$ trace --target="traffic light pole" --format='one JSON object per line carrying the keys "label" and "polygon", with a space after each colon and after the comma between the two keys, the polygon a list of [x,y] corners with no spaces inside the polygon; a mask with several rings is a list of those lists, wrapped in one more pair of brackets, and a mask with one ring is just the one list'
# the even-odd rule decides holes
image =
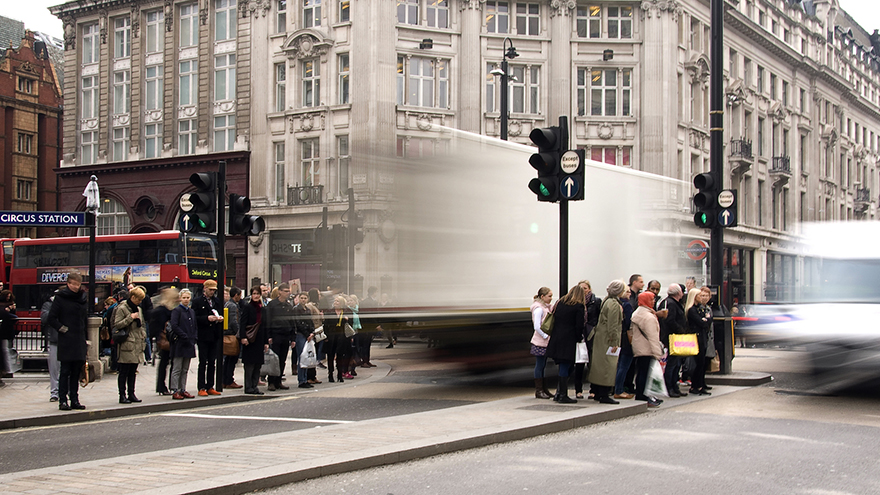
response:
{"label": "traffic light pole", "polygon": [[[559,281],[560,289],[557,297],[561,297],[568,293],[569,253],[569,200],[560,196],[559,204],[560,208],[559,247],[559,268],[560,272],[559,277]],[[559,116],[559,125],[561,140],[559,149],[563,152],[568,151],[569,136],[568,121],[566,116]]]}
{"label": "traffic light pole", "polygon": [[[217,240],[218,244],[217,253],[218,262],[217,279],[218,287],[217,292],[217,296],[222,305],[219,311],[222,315],[222,308],[225,304],[224,296],[225,282],[225,244],[226,228],[225,213],[226,191],[226,160],[220,160],[217,176]],[[217,391],[223,392],[223,341],[222,337],[217,341],[216,356],[216,367],[215,387]]]}

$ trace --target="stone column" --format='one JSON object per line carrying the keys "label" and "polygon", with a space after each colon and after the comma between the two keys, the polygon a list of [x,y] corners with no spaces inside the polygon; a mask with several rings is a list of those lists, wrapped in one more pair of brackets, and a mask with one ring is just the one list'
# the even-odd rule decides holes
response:
{"label": "stone column", "polygon": [[459,51],[458,91],[459,95],[458,109],[459,123],[458,127],[462,130],[481,134],[483,108],[481,104],[481,99],[483,84],[483,69],[481,59],[481,40],[480,36],[482,24],[482,1],[474,0],[460,0],[461,33]]}
{"label": "stone column", "polygon": [[[571,38],[572,34],[571,19],[576,4],[574,0],[565,0],[563,1],[551,2],[550,9],[551,20],[549,29],[551,37],[548,60],[549,84],[547,121],[545,125],[556,125],[560,116],[571,116],[572,111],[571,102],[572,73]],[[570,119],[569,124],[570,129],[574,127],[574,122]]]}

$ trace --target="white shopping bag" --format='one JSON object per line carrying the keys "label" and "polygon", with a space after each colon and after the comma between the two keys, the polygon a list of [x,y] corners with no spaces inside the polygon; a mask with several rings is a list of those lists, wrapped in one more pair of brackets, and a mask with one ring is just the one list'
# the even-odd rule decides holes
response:
{"label": "white shopping bag", "polygon": [[301,354],[300,355],[300,368],[317,368],[317,362],[315,345],[314,341],[307,341]]}

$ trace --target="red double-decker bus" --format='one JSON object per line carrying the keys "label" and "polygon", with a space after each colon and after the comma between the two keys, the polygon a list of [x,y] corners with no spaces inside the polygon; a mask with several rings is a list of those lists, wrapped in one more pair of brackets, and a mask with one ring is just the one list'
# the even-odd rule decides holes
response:
{"label": "red double-decker bus", "polygon": [[[155,294],[160,287],[171,284],[181,287],[200,284],[206,279],[217,277],[217,243],[215,235],[189,234],[173,231],[163,232],[97,236],[95,246],[96,257],[94,310],[100,311],[104,308],[99,302],[131,283],[144,286],[150,295]],[[13,263],[10,273],[10,280],[16,300],[18,316],[38,316],[43,302],[60,286],[66,283],[67,274],[75,269],[83,275],[85,285],[89,283],[89,236],[33,239],[16,239],[13,245]]]}

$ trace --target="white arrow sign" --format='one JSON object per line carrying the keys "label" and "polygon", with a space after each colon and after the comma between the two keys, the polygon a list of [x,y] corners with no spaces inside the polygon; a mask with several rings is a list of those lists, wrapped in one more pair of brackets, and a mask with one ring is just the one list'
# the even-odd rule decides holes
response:
{"label": "white arrow sign", "polygon": [[[576,188],[576,184],[572,177],[568,177],[564,182],[564,185],[566,189],[566,197],[572,197],[577,190]],[[574,191],[571,190],[574,189]]]}
{"label": "white arrow sign", "polygon": [[725,225],[729,225],[730,223],[730,218],[731,214],[729,210],[724,210],[721,215],[722,219],[722,224]]}

